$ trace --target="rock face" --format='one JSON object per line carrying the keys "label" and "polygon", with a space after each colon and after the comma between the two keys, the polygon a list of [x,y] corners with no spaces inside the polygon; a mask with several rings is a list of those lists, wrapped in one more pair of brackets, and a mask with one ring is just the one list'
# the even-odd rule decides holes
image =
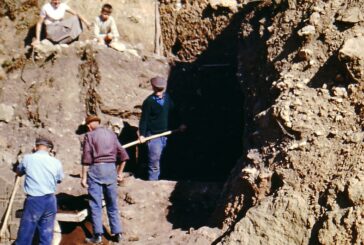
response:
{"label": "rock face", "polygon": [[[191,3],[188,1],[182,5],[182,8],[176,9],[176,4],[170,4],[169,1],[161,1],[162,5],[160,9],[161,15],[161,24],[163,36],[163,41],[165,48],[165,54],[169,56],[176,56],[181,61],[186,61],[190,62],[194,60],[207,49],[210,40],[214,39],[222,33],[225,28],[227,28],[234,13],[237,9],[237,2],[233,0],[231,1],[210,1],[204,0],[202,1],[192,1]],[[212,14],[220,7],[230,9],[234,9],[234,11],[228,11],[221,15],[216,15]],[[173,28],[175,26],[178,28]]]}
{"label": "rock face", "polygon": [[[228,231],[217,242],[226,244],[359,244],[362,239],[362,196],[359,190],[362,185],[361,177],[364,169],[362,124],[363,126],[362,43],[361,11],[364,7],[361,2],[331,1],[300,1],[275,1],[271,4],[265,1],[248,4],[239,10],[245,17],[241,19],[239,35],[238,74],[244,95],[245,120],[244,135],[244,153],[225,184],[220,200],[211,221]],[[193,44],[186,37],[188,32],[175,32],[167,29],[165,39],[172,44],[170,51],[183,60],[197,60],[204,55],[204,48],[210,44],[199,43]],[[187,5],[174,15],[177,21],[193,4]],[[205,5],[196,3],[193,7],[202,13]],[[213,40],[221,38],[222,31],[209,36]],[[206,35],[201,32],[196,33],[203,41]],[[221,16],[212,14],[218,24]],[[191,21],[197,26],[201,21]]]}

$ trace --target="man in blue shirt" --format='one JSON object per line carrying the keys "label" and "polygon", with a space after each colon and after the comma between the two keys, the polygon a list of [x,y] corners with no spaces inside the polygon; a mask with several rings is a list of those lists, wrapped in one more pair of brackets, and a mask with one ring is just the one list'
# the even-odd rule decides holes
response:
{"label": "man in blue shirt", "polygon": [[27,195],[24,205],[23,214],[21,220],[15,245],[31,245],[36,228],[38,228],[39,236],[39,244],[52,244],[54,223],[57,211],[57,207],[56,198],[54,194],[56,190],[56,185],[61,182],[64,176],[62,166],[60,161],[49,154],[53,147],[53,143],[49,139],[42,137],[36,139],[34,153],[25,155],[23,159],[17,168],[17,175],[21,176],[25,175],[24,190]]}

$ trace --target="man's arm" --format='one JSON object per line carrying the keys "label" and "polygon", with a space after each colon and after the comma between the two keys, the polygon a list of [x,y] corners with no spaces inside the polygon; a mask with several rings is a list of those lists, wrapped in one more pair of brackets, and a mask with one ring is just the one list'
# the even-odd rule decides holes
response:
{"label": "man's arm", "polygon": [[129,156],[125,149],[124,149],[115,135],[115,139],[117,150],[117,162],[119,163],[121,163],[117,165],[117,178],[118,182],[121,182],[123,180],[123,176],[122,174],[126,164],[126,161],[129,160]]}
{"label": "man's arm", "polygon": [[149,118],[150,111],[150,107],[149,103],[148,98],[143,102],[142,109],[142,113],[141,118],[139,124],[139,129],[138,133],[139,139],[143,144],[144,142],[144,140],[143,140],[147,133],[147,126]]}
{"label": "man's arm", "polygon": [[87,179],[88,166],[86,165],[82,165],[81,180],[81,186],[85,188],[88,188]]}
{"label": "man's arm", "polygon": [[77,16],[78,16],[79,19],[86,25],[88,29],[91,27],[90,23],[80,14],[79,14],[75,11],[70,8],[69,7],[66,11],[71,14]]}
{"label": "man's arm", "polygon": [[59,166],[60,166],[58,170],[57,176],[56,177],[58,185],[60,183],[61,183],[64,178],[64,174],[63,169],[61,162],[59,162]]}
{"label": "man's arm", "polygon": [[45,18],[44,16],[40,16],[38,21],[36,25],[36,34],[35,39],[32,43],[33,46],[38,44],[40,43],[40,39],[41,33],[43,22]]}
{"label": "man's arm", "polygon": [[123,181],[123,173],[126,163],[126,161],[123,162],[117,166],[117,181],[119,182]]}
{"label": "man's arm", "polygon": [[111,30],[112,38],[118,39],[120,35],[119,34],[114,18],[112,18],[111,21]]}
{"label": "man's arm", "polygon": [[25,168],[23,164],[23,162],[22,162],[17,166],[16,171],[17,176],[21,177],[22,176],[25,174]]}
{"label": "man's arm", "polygon": [[86,133],[84,140],[83,149],[82,162],[81,181],[81,185],[86,188],[88,187],[87,182],[87,175],[88,167],[92,162],[92,150],[91,146],[89,142],[89,138],[87,134]]}

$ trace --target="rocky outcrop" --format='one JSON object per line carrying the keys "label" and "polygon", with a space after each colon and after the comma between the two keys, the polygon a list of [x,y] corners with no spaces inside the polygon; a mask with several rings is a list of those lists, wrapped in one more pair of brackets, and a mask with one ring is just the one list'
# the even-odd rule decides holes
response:
{"label": "rocky outcrop", "polygon": [[282,188],[274,197],[272,196],[265,199],[256,205],[254,209],[250,209],[246,214],[244,218],[237,222],[234,227],[232,232],[222,240],[220,244],[303,244],[309,244],[310,231],[303,227],[311,227],[314,221],[314,217],[310,213],[309,207],[306,200],[301,195],[301,194],[288,189]]}
{"label": "rocky outcrop", "polygon": [[[230,23],[234,15],[237,11],[237,1],[214,1],[205,0],[199,1],[185,2],[181,8],[176,9],[176,5],[169,4],[169,1],[161,1],[162,5],[160,9],[161,15],[161,24],[163,35],[163,41],[165,48],[165,54],[169,56],[176,56],[177,60],[192,62],[207,49],[209,42],[218,37],[231,23]],[[224,11],[224,7],[230,10],[228,11]],[[221,14],[216,14],[220,12],[221,10]]]}
{"label": "rocky outcrop", "polygon": [[[239,58],[242,84],[245,95],[246,118],[251,118],[245,128],[245,150],[243,156],[233,171],[225,186],[214,217],[220,221],[217,223],[228,230],[219,242],[225,244],[359,244],[362,239],[362,211],[361,178],[364,167],[364,159],[361,155],[363,148],[362,60],[362,29],[360,25],[360,14],[350,16],[343,13],[363,9],[364,5],[358,2],[348,2],[337,0],[329,3],[324,1],[311,2],[302,0],[299,5],[293,1],[277,1],[269,7],[261,3],[252,8],[242,24],[241,46]],[[272,177],[267,179],[267,188],[263,192],[258,188],[251,188],[260,181],[253,181],[248,185],[242,176],[247,170],[252,173],[270,173]],[[296,211],[288,202],[300,207]],[[336,23],[331,21],[337,17]],[[252,47],[257,47],[252,53]]]}

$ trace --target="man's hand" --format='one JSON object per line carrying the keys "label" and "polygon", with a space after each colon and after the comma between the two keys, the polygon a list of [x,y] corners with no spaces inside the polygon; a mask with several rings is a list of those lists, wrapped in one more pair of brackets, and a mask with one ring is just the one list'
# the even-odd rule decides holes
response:
{"label": "man's hand", "polygon": [[139,136],[139,140],[141,144],[142,142],[142,144],[146,142],[145,137],[143,136]]}
{"label": "man's hand", "polygon": [[88,188],[89,187],[87,183],[87,178],[82,177],[81,182],[81,186],[85,188]]}
{"label": "man's hand", "polygon": [[113,39],[113,35],[110,33],[108,33],[105,37],[105,41],[107,42],[111,42]]}
{"label": "man's hand", "polygon": [[40,44],[40,40],[36,39],[30,44],[33,46],[33,47],[39,45]]}
{"label": "man's hand", "polygon": [[123,180],[123,174],[121,173],[122,174],[118,174],[117,179],[118,184],[120,184]]}

